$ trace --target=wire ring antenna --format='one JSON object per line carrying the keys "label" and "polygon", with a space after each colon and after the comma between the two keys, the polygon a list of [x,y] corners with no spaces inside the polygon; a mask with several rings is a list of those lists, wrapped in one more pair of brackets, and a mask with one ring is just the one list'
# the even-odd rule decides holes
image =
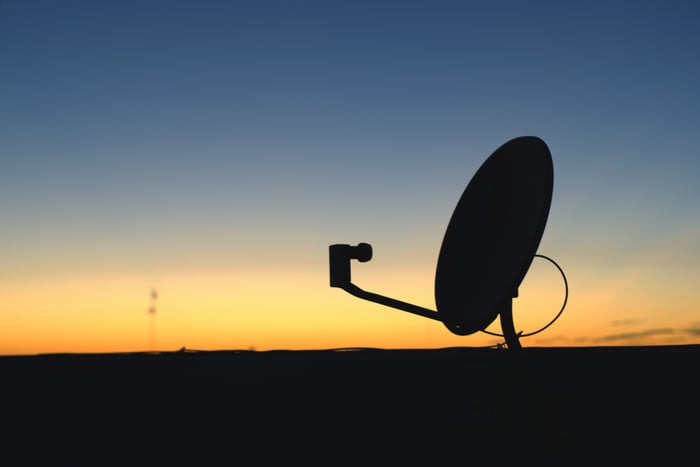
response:
{"label": "wire ring antenna", "polygon": [[[564,282],[565,292],[564,300],[560,310],[551,321],[539,329],[535,331],[527,333],[519,332],[518,337],[527,337],[535,335],[543,331],[552,325],[563,313],[567,304],[569,291],[567,278],[563,270],[558,263],[551,258],[547,256],[536,253],[535,257],[543,258],[553,264],[559,271]],[[481,330],[482,333],[498,337],[506,337],[502,334],[501,334],[485,330]]]}

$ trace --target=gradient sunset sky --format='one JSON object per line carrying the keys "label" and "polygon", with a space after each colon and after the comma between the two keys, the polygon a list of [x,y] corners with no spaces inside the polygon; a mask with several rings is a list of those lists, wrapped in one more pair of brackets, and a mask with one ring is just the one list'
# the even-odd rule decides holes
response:
{"label": "gradient sunset sky", "polygon": [[[569,305],[562,318],[542,334],[521,340],[524,346],[571,346],[700,343],[698,280],[700,276],[700,3],[693,1],[227,1],[61,1],[1,0],[0,13],[0,354],[139,351],[151,347],[150,292],[157,289],[156,344],[157,349],[298,349],[372,346],[386,348],[495,345],[500,339],[485,335],[453,336],[442,324],[355,298],[328,284],[328,244],[368,242],[375,248],[373,261],[353,265],[353,280],[365,289],[434,309],[433,284],[437,256],[447,222],[467,182],[485,159],[506,140],[523,135],[539,136],[549,145],[554,161],[554,191],[551,211],[539,252],[557,259],[570,281]],[[517,329],[529,332],[549,321],[560,308],[564,290],[558,271],[546,262],[536,259],[513,305]]]}

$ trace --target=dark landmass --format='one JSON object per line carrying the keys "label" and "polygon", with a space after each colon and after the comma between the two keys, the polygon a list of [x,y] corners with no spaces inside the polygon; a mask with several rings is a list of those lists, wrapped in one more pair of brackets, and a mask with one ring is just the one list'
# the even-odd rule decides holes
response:
{"label": "dark landmass", "polygon": [[697,462],[700,346],[671,347],[527,348],[520,352],[487,349],[300,351],[238,351],[113,354],[77,354],[0,357],[0,465],[115,465],[435,466],[500,465],[666,465]]}

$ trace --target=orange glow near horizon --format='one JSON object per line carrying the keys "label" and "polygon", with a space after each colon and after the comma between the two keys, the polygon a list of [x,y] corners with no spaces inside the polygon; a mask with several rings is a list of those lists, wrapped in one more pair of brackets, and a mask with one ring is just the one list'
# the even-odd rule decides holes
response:
{"label": "orange glow near horizon", "polygon": [[[125,352],[150,350],[151,317],[148,313],[150,288],[155,287],[159,294],[155,319],[156,350],[171,351],[184,347],[201,350],[234,349],[319,349],[353,347],[404,348],[435,348],[455,346],[491,346],[503,340],[481,333],[463,337],[453,335],[440,323],[355,298],[341,290],[329,287],[325,269],[267,273],[172,274],[156,278],[143,276],[121,277],[79,277],[7,282],[0,286],[1,322],[0,355],[66,352]],[[689,277],[681,272],[668,271],[663,281],[643,268],[632,268],[613,277],[600,278],[593,270],[577,269],[569,273],[570,295],[567,310],[557,322],[542,333],[522,340],[524,346],[648,345],[698,342],[693,333],[683,331],[698,324],[692,322],[694,305],[688,296],[675,292],[691,286]],[[560,308],[565,289],[556,269],[542,260],[536,260],[521,286],[519,296],[514,302],[514,315],[517,329],[528,333],[546,324]],[[432,294],[432,271],[429,267],[389,271],[379,266],[358,268],[353,280],[365,289],[434,309]],[[488,329],[497,332],[501,329],[497,320]],[[668,306],[677,311],[668,313]],[[629,310],[621,316],[619,310]]]}

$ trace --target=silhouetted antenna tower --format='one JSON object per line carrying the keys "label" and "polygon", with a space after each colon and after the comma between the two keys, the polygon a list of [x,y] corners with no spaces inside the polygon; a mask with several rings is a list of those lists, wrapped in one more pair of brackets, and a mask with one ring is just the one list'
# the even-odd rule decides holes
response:
{"label": "silhouetted antenna tower", "polygon": [[148,309],[148,312],[150,316],[150,349],[152,352],[155,351],[156,343],[156,301],[158,297],[157,291],[152,287],[150,295],[150,305]]}

